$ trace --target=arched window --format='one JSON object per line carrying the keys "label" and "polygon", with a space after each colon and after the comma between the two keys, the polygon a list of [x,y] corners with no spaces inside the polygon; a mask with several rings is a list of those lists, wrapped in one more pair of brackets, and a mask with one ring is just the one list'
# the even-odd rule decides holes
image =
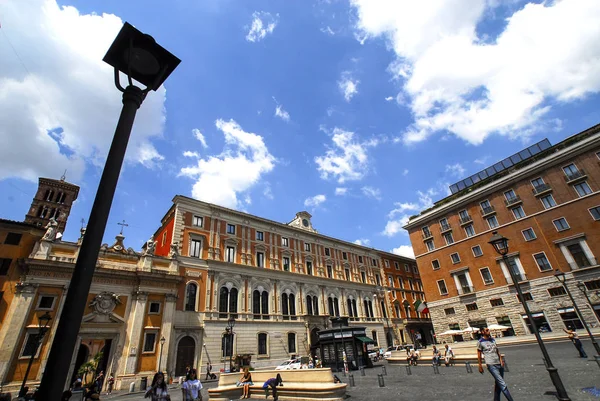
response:
{"label": "arched window", "polygon": [[347,306],[348,314],[350,318],[354,317],[352,306],[352,299],[348,298],[347,301]]}
{"label": "arched window", "polygon": [[315,296],[313,296],[313,311],[315,316],[318,316],[319,314],[319,309],[318,298],[315,294]]}
{"label": "arched window", "polygon": [[387,312],[384,301],[381,301],[380,305],[381,307],[383,317],[387,319]]}
{"label": "arched window", "polygon": [[378,338],[377,334],[378,334],[376,330],[372,330],[372,338],[374,341],[377,347],[379,347]]}
{"label": "arched window", "polygon": [[222,357],[230,357],[233,353],[233,346],[234,342],[233,338],[234,336],[228,333],[223,333],[222,338]]}
{"label": "arched window", "polygon": [[258,289],[253,291],[253,309],[254,319],[269,319],[268,300],[269,295],[268,291],[264,290],[260,291]]}
{"label": "arched window", "polygon": [[64,192],[59,192],[56,197],[56,202],[59,203],[63,203],[65,195]]}
{"label": "arched window", "polygon": [[229,318],[228,314],[232,314],[232,317],[237,318],[237,304],[238,292],[237,288],[233,287],[229,290],[226,286],[222,286],[220,290],[219,295],[219,318]]}
{"label": "arched window", "polygon": [[191,282],[187,284],[186,288],[185,301],[185,311],[196,311],[197,286],[197,284]]}
{"label": "arched window", "polygon": [[268,337],[267,333],[259,333],[258,336],[258,355],[268,355],[267,349],[268,349],[267,345],[267,341]]}
{"label": "arched window", "polygon": [[294,294],[292,293],[289,294],[284,292],[281,297],[282,307],[282,314],[284,320],[296,320],[295,298]]}
{"label": "arched window", "polygon": [[396,317],[397,318],[401,318],[401,314],[399,304],[397,303],[395,303],[394,306]]}
{"label": "arched window", "polygon": [[366,299],[364,301],[364,309],[367,320],[372,320],[374,316],[373,313],[372,303],[370,300]]}
{"label": "arched window", "polygon": [[340,316],[338,299],[337,297],[330,296],[328,299],[329,312],[330,316]]}
{"label": "arched window", "polygon": [[296,349],[296,334],[294,333],[288,333],[288,352],[291,354],[293,354],[297,352]]}
{"label": "arched window", "polygon": [[312,300],[312,296],[308,295],[306,296],[307,314],[309,315],[313,315],[313,309]]}
{"label": "arched window", "polygon": [[38,217],[43,218],[45,218],[47,214],[48,209],[44,206],[40,206],[40,208],[38,210]]}

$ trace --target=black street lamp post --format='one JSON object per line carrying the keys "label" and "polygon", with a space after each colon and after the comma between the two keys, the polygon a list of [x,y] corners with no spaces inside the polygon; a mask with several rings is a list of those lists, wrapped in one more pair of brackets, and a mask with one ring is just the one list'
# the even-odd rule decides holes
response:
{"label": "black street lamp post", "polygon": [[235,319],[232,315],[228,320],[226,330],[228,334],[228,342],[230,357],[230,367],[229,371],[233,373],[233,366],[232,362],[233,352],[233,344],[234,334],[233,329],[236,323]]}
{"label": "black street lamp post", "polygon": [[508,244],[508,238],[501,235],[496,231],[494,231],[489,243],[493,246],[497,253],[501,255],[504,263],[509,273],[523,307],[533,330],[532,330],[540,348],[546,364],[546,368],[550,376],[552,382],[557,392],[557,398],[562,401],[570,401],[557,369],[553,365],[550,357],[536,325],[531,312],[523,295],[519,282],[519,278],[509,264],[507,254],[509,249]]}
{"label": "black street lamp post", "polygon": [[165,336],[161,336],[160,343],[160,350],[159,361],[158,370],[159,372],[163,370],[161,370],[162,365],[162,361],[163,347],[166,341],[167,340],[163,337]]}
{"label": "black street lamp post", "polygon": [[[137,110],[150,90],[157,90],[178,65],[181,61],[155,42],[151,36],[142,33],[126,22],[102,60],[114,67],[115,86],[123,93],[123,106],[89,217],[86,233],[83,239],[62,312],[59,319],[55,336],[59,341],[53,343],[39,390],[39,401],[54,401],[60,399],[65,386],[70,365],[94,273],[100,248],[127,146]],[[119,72],[126,74],[128,79],[128,85],[125,89],[119,83]],[[133,84],[134,79],[147,87],[143,90]]]}
{"label": "black street lamp post", "polygon": [[393,335],[390,330],[389,318],[387,309],[386,304],[387,304],[386,300],[387,294],[383,287],[378,286],[376,289],[377,292],[376,297],[377,299],[381,299],[381,302],[383,302],[382,311],[384,315],[384,320],[385,318],[387,328],[386,337],[387,346],[389,347],[393,345]]}
{"label": "black street lamp post", "polygon": [[[586,322],[585,324],[586,330],[587,330],[590,337],[593,345],[596,351],[596,353],[595,358],[599,365],[600,365],[600,347],[596,341],[594,336],[593,336],[591,331],[588,326]],[[586,285],[582,282],[578,282],[577,284],[577,288],[582,292],[585,297],[587,301],[589,306],[592,307],[592,304],[588,295]]]}
{"label": "black street lamp post", "polygon": [[29,350],[31,353],[30,359],[24,375],[24,377],[19,393],[19,397],[25,397],[26,393],[26,383],[31,367],[39,348],[48,329],[48,324],[52,318],[48,312],[38,317],[38,332],[34,336],[34,343],[35,347]]}

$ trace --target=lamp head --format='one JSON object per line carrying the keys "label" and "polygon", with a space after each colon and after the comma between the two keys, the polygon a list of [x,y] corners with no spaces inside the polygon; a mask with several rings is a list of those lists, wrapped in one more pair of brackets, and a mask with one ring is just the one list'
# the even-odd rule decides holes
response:
{"label": "lamp head", "polygon": [[45,312],[44,314],[38,317],[38,325],[40,329],[47,329],[49,323],[52,318],[49,312]]}
{"label": "lamp head", "polygon": [[165,344],[166,340],[163,335],[160,340],[160,344],[163,345]]}
{"label": "lamp head", "polygon": [[179,64],[181,60],[156,43],[152,37],[139,31],[126,21],[122,28],[108,50],[103,60],[111,66],[153,90],[157,90]]}
{"label": "lamp head", "polygon": [[587,287],[586,286],[583,282],[579,281],[577,284],[578,289],[583,293],[585,293],[587,291]]}
{"label": "lamp head", "polygon": [[566,278],[566,274],[558,269],[556,269],[554,275],[554,276],[557,280],[563,284],[565,284]]}
{"label": "lamp head", "polygon": [[508,247],[508,238],[505,237],[501,235],[496,231],[494,231],[492,236],[489,242],[488,243],[492,245],[498,254],[505,256],[508,252],[509,248]]}
{"label": "lamp head", "polygon": [[233,329],[235,325],[236,322],[234,317],[232,315],[228,320],[227,322],[228,328]]}

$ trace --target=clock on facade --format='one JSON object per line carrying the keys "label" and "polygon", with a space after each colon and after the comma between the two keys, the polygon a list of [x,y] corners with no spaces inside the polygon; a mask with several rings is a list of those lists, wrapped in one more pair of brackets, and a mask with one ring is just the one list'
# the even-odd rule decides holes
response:
{"label": "clock on facade", "polygon": [[302,222],[303,226],[305,227],[309,227],[309,223],[307,219],[303,219]]}

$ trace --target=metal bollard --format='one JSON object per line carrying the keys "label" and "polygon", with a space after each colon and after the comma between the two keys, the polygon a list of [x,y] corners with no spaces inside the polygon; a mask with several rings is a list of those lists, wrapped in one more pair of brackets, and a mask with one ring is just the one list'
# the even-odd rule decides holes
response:
{"label": "metal bollard", "polygon": [[364,367],[361,366],[359,369],[360,369],[361,376],[365,376],[365,372]]}
{"label": "metal bollard", "polygon": [[467,373],[473,373],[472,366],[471,368],[471,364],[468,360],[465,364]]}
{"label": "metal bollard", "polygon": [[349,374],[348,377],[350,386],[353,387],[355,387],[355,380],[353,374]]}
{"label": "metal bollard", "polygon": [[407,365],[406,368],[407,375],[412,375],[411,368],[411,366],[409,365]]}
{"label": "metal bollard", "polygon": [[503,357],[504,364],[504,368],[505,372],[509,372],[510,371],[505,357]]}
{"label": "metal bollard", "polygon": [[383,375],[382,374],[378,374],[378,377],[379,387],[385,387]]}
{"label": "metal bollard", "polygon": [[385,376],[387,376],[387,371],[386,366],[381,366],[382,370],[382,374]]}
{"label": "metal bollard", "polygon": [[439,369],[439,367],[438,366],[434,364],[433,367],[434,374],[438,374],[438,375],[440,374]]}

